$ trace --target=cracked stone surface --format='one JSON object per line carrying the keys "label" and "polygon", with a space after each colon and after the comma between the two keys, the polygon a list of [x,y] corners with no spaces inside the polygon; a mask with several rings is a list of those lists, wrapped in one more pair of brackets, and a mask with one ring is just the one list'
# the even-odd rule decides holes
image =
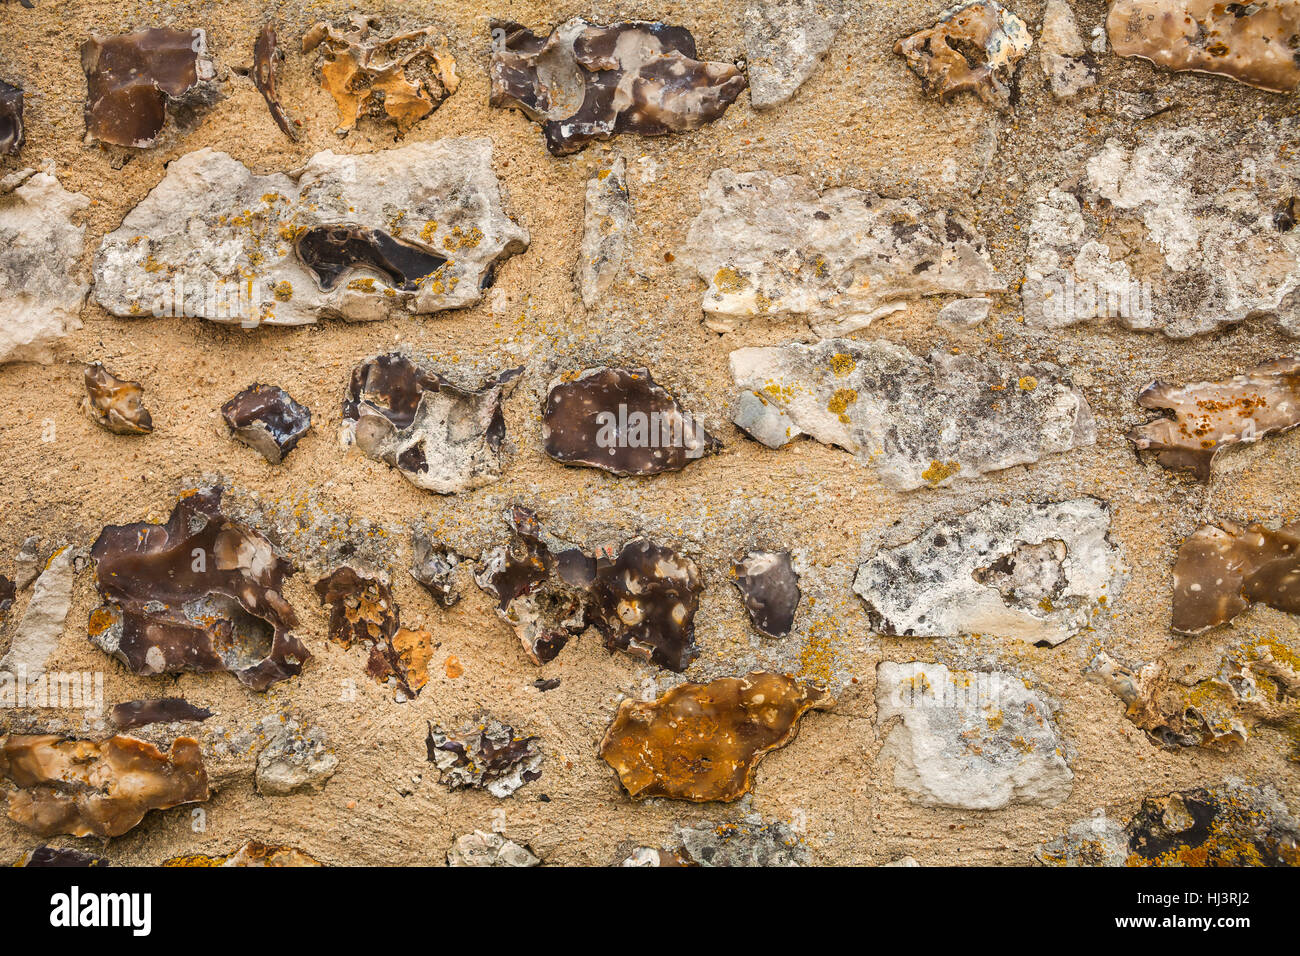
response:
{"label": "cracked stone surface", "polygon": [[805,434],[820,442],[842,448],[873,468],[887,487],[901,491],[924,487],[938,487],[1094,444],[1097,430],[1087,401],[1059,367],[1050,364],[1020,365],[986,363],[970,356],[937,352],[925,359],[892,342],[832,339],[811,346],[792,342],[781,346],[739,349],[731,353],[729,366],[739,392],[733,419],[747,435],[775,449]]}
{"label": "cracked stone surface", "polygon": [[73,222],[92,202],[86,197],[64,189],[51,173],[24,170],[0,180],[0,364],[23,361],[49,363],[54,360],[53,347],[58,340],[81,327],[79,315],[90,286],[81,276],[81,259],[85,226]]}
{"label": "cracked stone surface", "polygon": [[635,227],[626,174],[626,160],[621,156],[596,169],[588,179],[586,184],[583,234],[575,271],[575,278],[582,301],[588,309],[594,309],[606,299],[616,283],[625,274],[630,256],[631,233]]}
{"label": "cracked stone surface", "polygon": [[944,293],[972,296],[1007,288],[989,260],[985,240],[954,211],[926,209],[918,199],[889,199],[846,186],[819,192],[803,177],[719,169],[711,175],[701,198],[702,210],[691,224],[682,258],[707,283],[702,305],[710,329],[727,332],[758,316],[789,315],[805,318],[818,335],[841,334],[868,326],[876,317],[906,308],[906,302]]}
{"label": "cracked stone surface", "polygon": [[456,386],[431,368],[401,353],[387,353],[363,362],[354,369],[343,405],[340,444],[346,448],[354,446],[366,456],[387,463],[418,488],[443,495],[478,488],[497,480],[502,473],[505,424],[501,405],[514,387],[523,369],[515,367],[488,379],[478,389]]}
{"label": "cracked stone surface", "polygon": [[818,68],[848,17],[842,0],[765,0],[746,5],[741,21],[744,37],[751,104],[757,110],[769,109],[790,100]]}
{"label": "cracked stone surface", "polygon": [[117,316],[193,316],[228,324],[300,325],[331,317],[364,322],[404,313],[424,315],[479,303],[501,263],[528,248],[529,235],[504,212],[502,187],[493,171],[491,140],[451,138],[358,155],[317,152],[295,173],[258,175],[228,155],[205,147],[169,163],[165,177],[102,241],[95,257],[95,299]]}
{"label": "cracked stone surface", "polygon": [[555,27],[547,37],[510,21],[491,21],[494,43],[490,66],[491,106],[516,108],[541,125],[550,152],[558,157],[580,151],[593,141],[627,132],[649,136],[694,130],[720,117],[746,86],[745,76],[732,64],[697,60],[694,36],[684,28],[643,21],[628,21],[602,26],[576,17]]}
{"label": "cracked stone surface", "polygon": [[1117,595],[1122,580],[1120,554],[1109,538],[1111,510],[1108,504],[1091,497],[1052,503],[994,502],[968,513],[933,524],[914,540],[893,548],[882,548],[859,567],[853,588],[865,601],[873,629],[882,634],[921,637],[950,637],[981,632],[1052,647],[1089,628],[1102,606]]}
{"label": "cracked stone surface", "polygon": [[429,761],[435,765],[439,773],[439,782],[452,791],[464,789],[483,789],[498,798],[508,797],[524,785],[541,778],[543,757],[539,737],[518,735],[512,727],[483,714],[478,720],[453,732],[430,723],[426,742]]}
{"label": "cracked stone surface", "polygon": [[1068,798],[1074,781],[1048,703],[1021,678],[999,671],[957,672],[940,663],[882,663],[877,666],[877,724],[886,734],[881,756],[894,762],[894,786],[903,791],[911,801],[920,805],[994,811],[1015,804],[1056,806]]}
{"label": "cracked stone surface", "polygon": [[1027,323],[1041,327],[1060,328],[1085,322],[1114,322],[1128,329],[1158,332],[1179,339],[1211,332],[1253,317],[1269,318],[1290,336],[1300,336],[1300,230],[1283,227],[1278,214],[1300,190],[1300,170],[1288,145],[1295,137],[1296,122],[1292,119],[1273,124],[1244,127],[1240,139],[1226,140],[1197,127],[1142,128],[1131,147],[1112,137],[1076,171],[1082,182],[1076,189],[1048,188],[1038,195],[1031,215],[1022,299]]}

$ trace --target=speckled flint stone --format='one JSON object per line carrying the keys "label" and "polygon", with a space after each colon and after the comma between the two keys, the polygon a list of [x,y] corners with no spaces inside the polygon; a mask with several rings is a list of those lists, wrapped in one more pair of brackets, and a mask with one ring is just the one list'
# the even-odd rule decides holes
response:
{"label": "speckled flint stone", "polygon": [[709,328],[727,332],[759,314],[804,316],[819,335],[843,334],[869,325],[876,317],[905,308],[905,302],[941,292],[970,296],[1006,288],[988,259],[985,241],[954,213],[927,209],[915,199],[888,199],[847,187],[818,193],[803,177],[722,169],[712,173],[702,197],[702,210],[690,226],[683,258],[707,284],[702,306]]}
{"label": "speckled flint stone", "polygon": [[877,471],[882,482],[896,490],[941,485],[1018,465],[1094,443],[1097,431],[1087,401],[1054,364],[1009,365],[938,352],[924,359],[891,342],[832,339],[811,346],[793,343],[772,347],[738,349],[730,354],[731,371],[739,392],[733,420],[754,439],[776,449],[803,434],[849,451]]}
{"label": "speckled flint stone", "polygon": [[1053,503],[993,502],[959,517],[939,521],[907,544],[879,550],[859,567],[853,589],[865,600],[873,628],[883,634],[923,637],[953,637],[976,632],[1016,638],[1035,644],[1056,645],[1088,626],[1100,601],[1114,597],[1119,588],[1121,567],[1118,549],[1109,542],[1110,508],[1105,502],[1088,497]]}
{"label": "speckled flint stone", "polygon": [[[203,148],[171,163],[163,180],[101,243],[94,263],[96,300],[115,316],[189,315],[230,324],[299,325],[327,318],[374,321],[402,311],[423,315],[478,303],[501,262],[527,249],[529,234],[502,211],[502,188],[493,171],[490,139],[447,139],[359,155],[319,152],[292,174],[257,175],[225,153]],[[332,288],[325,289],[295,251],[295,241],[307,229],[331,225],[354,225],[381,231],[418,250],[448,260],[412,290],[379,270],[357,267],[348,270]]]}
{"label": "speckled flint stone", "polygon": [[26,170],[0,181],[0,362],[33,361],[48,363],[53,360],[52,345],[66,334],[82,327],[78,316],[90,285],[78,276],[85,226],[74,225],[71,217],[91,203],[87,197],[65,190],[53,175]]}
{"label": "speckled flint stone", "polygon": [[755,109],[771,108],[789,100],[819,66],[846,19],[843,0],[763,0],[747,6],[742,17],[751,103]]}
{"label": "speckled flint stone", "polygon": [[1000,671],[980,672],[951,671],[941,663],[882,663],[877,666],[877,723],[883,728],[891,724],[881,755],[894,763],[894,785],[919,805],[994,811],[1012,804],[1060,805],[1070,794],[1073,779],[1047,703],[1020,678]]}

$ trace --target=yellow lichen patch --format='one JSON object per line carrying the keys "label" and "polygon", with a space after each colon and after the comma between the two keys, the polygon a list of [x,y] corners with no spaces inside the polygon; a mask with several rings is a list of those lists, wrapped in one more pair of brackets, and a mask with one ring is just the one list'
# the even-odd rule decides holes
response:
{"label": "yellow lichen patch", "polygon": [[371,292],[375,292],[375,280],[371,277],[353,279],[347,283],[347,289],[352,291]]}
{"label": "yellow lichen patch", "polygon": [[961,467],[959,462],[954,460],[945,463],[938,460],[932,460],[931,464],[922,474],[922,478],[933,486],[937,485],[959,473]]}
{"label": "yellow lichen patch", "polygon": [[289,301],[293,295],[293,286],[289,281],[283,280],[276,284],[273,289],[273,294],[276,300],[282,302]]}
{"label": "yellow lichen patch", "polygon": [[857,400],[858,394],[854,389],[839,389],[832,396],[827,407],[830,412],[837,415],[842,423],[848,424],[850,420],[847,414],[847,409]]}
{"label": "yellow lichen patch", "polygon": [[1023,376],[1018,380],[1017,385],[1021,391],[1029,392],[1035,390],[1038,386],[1038,382],[1036,378],[1032,376]]}
{"label": "yellow lichen patch", "polygon": [[714,285],[721,294],[732,294],[741,292],[748,287],[748,281],[738,273],[736,269],[729,267],[725,267],[718,270],[714,277]]}
{"label": "yellow lichen patch", "polygon": [[849,355],[842,353],[836,353],[831,358],[830,362],[832,370],[836,377],[843,377],[851,373],[856,367],[856,361]]}

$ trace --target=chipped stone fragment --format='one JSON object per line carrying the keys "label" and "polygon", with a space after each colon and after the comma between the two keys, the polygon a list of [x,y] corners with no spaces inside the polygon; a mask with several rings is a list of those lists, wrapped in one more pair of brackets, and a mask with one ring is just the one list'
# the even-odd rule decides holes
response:
{"label": "chipped stone fragment", "polygon": [[311,422],[310,410],[294,401],[285,390],[277,386],[254,383],[222,405],[221,412],[224,420],[235,438],[257,451],[271,464],[279,464],[293,449],[310,428]]}
{"label": "chipped stone fragment", "polygon": [[610,163],[601,165],[588,179],[586,185],[583,235],[575,271],[577,285],[584,304],[588,309],[595,309],[611,291],[615,283],[624,273],[630,254],[630,238],[634,226],[631,203],[626,178],[626,160],[620,156]]}
{"label": "chipped stone fragment", "polygon": [[543,413],[542,434],[546,455],[565,464],[594,467],[620,475],[649,475],[681,470],[695,460],[719,450],[722,444],[643,368],[633,369],[597,367],[584,370],[575,377],[565,376],[551,383]]}
{"label": "chipped stone fragment", "polygon": [[481,487],[500,478],[505,427],[502,405],[522,373],[521,367],[508,370],[486,380],[478,390],[455,386],[435,371],[399,353],[388,353],[363,362],[354,369],[344,403],[340,440],[344,447],[354,445],[367,456],[393,466],[416,487],[444,495]]}
{"label": "chipped stone fragment", "polygon": [[171,162],[163,179],[101,243],[95,258],[96,300],[115,316],[191,316],[228,324],[301,325],[329,317],[365,322],[404,313],[424,315],[479,303],[503,261],[527,249],[529,237],[502,209],[502,188],[493,170],[491,140],[454,138],[355,155],[319,152],[292,174],[257,175],[226,154],[203,148]]}
{"label": "chipped stone fragment", "polygon": [[541,860],[528,849],[496,833],[475,830],[471,833],[458,837],[447,852],[447,865],[453,867],[529,867],[541,865]]}
{"label": "chipped stone fragment", "polygon": [[787,102],[819,66],[847,18],[843,0],[763,0],[748,4],[742,17],[751,105],[759,111]]}
{"label": "chipped stone fragment", "polygon": [[1300,5],[1293,0],[1261,0],[1248,4],[1226,4],[1212,0],[1112,0],[1107,22],[1109,38],[1116,55],[1142,58],[1173,71],[1192,71],[1226,76],[1248,85],[1274,92],[1293,92],[1300,84],[1300,67],[1295,58],[1296,38],[1300,33]]}
{"label": "chipped stone fragment", "polygon": [[278,73],[285,54],[278,48],[278,38],[274,23],[267,22],[255,42],[252,76],[255,86],[265,101],[272,118],[284,134],[294,141],[298,139],[298,129],[285,113],[278,94]]}
{"label": "chipped stone fragment", "polygon": [[412,536],[413,565],[410,570],[411,576],[445,609],[455,605],[462,596],[453,579],[455,568],[466,559],[447,546],[437,542],[429,535],[416,531]]}
{"label": "chipped stone fragment", "polygon": [[[1226,137],[1199,127],[1156,124],[1136,128],[1133,146],[1110,138],[1099,152],[1066,166],[1067,180],[1038,192],[1030,221],[1022,300],[1027,324],[1058,329],[1085,322],[1114,322],[1126,328],[1185,339],[1250,319],[1268,319],[1289,335],[1300,336],[1300,230],[1281,231],[1275,222],[1278,209],[1300,191],[1300,174],[1288,152],[1299,128],[1295,118],[1243,127],[1239,136]],[[1238,178],[1245,176],[1253,185],[1244,189]]]}
{"label": "chipped stone fragment", "polygon": [[72,868],[111,865],[109,860],[74,849],[43,846],[34,849],[25,854],[15,865],[19,867],[47,867]]}
{"label": "chipped stone fragment", "polygon": [[12,635],[8,650],[0,661],[0,672],[24,676],[30,681],[45,675],[49,660],[56,653],[72,601],[74,581],[73,550],[65,547],[56,552],[36,580],[32,595]]}
{"label": "chipped stone fragment", "polygon": [[877,725],[887,733],[881,755],[894,761],[894,784],[915,804],[991,811],[1015,804],[1057,806],[1069,796],[1073,781],[1048,704],[1020,678],[1000,671],[973,672],[951,671],[943,664],[914,662],[901,663],[883,662],[877,666]]}
{"label": "chipped stone fragment", "polygon": [[757,630],[770,637],[784,637],[790,633],[801,594],[789,551],[780,552],[753,550],[732,564],[732,578],[752,623]]}
{"label": "chipped stone fragment", "polygon": [[446,731],[430,722],[427,742],[428,758],[438,769],[440,782],[452,791],[463,789],[484,789],[500,799],[509,796],[525,784],[540,779],[543,756],[540,749],[540,739],[533,736],[516,736],[514,729],[485,714],[480,719],[458,731]]}
{"label": "chipped stone fragment", "polygon": [[939,322],[957,328],[971,328],[977,326],[987,319],[991,309],[992,300],[985,297],[958,299],[946,305],[939,311],[938,318]]}
{"label": "chipped stone fragment", "polygon": [[804,177],[719,169],[712,174],[701,197],[702,209],[689,228],[683,260],[708,284],[702,304],[708,326],[719,333],[734,330],[742,319],[770,315],[803,316],[819,335],[841,334],[868,326],[876,317],[905,308],[905,302],[936,294],[977,295],[1006,288],[989,260],[986,241],[952,211],[927,209],[915,198],[887,199],[846,186],[819,193]]}
{"label": "chipped stone fragment", "polygon": [[15,576],[15,582],[18,589],[25,589],[34,582],[45,566],[40,556],[41,542],[38,536],[28,536],[23,542],[14,558]]}
{"label": "chipped stone fragment", "polygon": [[491,106],[517,108],[542,127],[550,153],[558,156],[578,152],[595,139],[609,139],[619,133],[656,135],[693,130],[720,117],[746,86],[745,76],[732,64],[696,60],[695,40],[688,30],[659,23],[629,20],[603,27],[575,17],[559,25],[545,38],[512,21],[491,21],[495,43],[490,64]]}
{"label": "chipped stone fragment", "polygon": [[105,527],[92,547],[97,588],[104,603],[90,613],[88,628],[90,641],[140,675],[228,671],[257,692],[299,673],[311,653],[291,632],[299,619],[281,591],[285,580],[294,570],[265,537],[222,513],[220,488],[185,493],[164,525],[141,523]]}
{"label": "chipped stone fragment", "polygon": [[1043,864],[1061,866],[1197,867],[1300,866],[1300,825],[1280,794],[1271,786],[1253,786],[1231,779],[1221,785],[1178,791],[1161,796],[1147,796],[1131,819],[1122,826],[1099,812],[1091,819],[1072,826],[1065,834],[1039,848],[1036,855]]}
{"label": "chipped stone fragment", "polygon": [[152,416],[143,403],[143,387],[137,382],[118,379],[99,362],[85,366],[84,379],[86,394],[80,405],[81,411],[102,427],[115,434],[128,435],[147,434],[153,432]]}
{"label": "chipped stone fragment", "polygon": [[944,101],[963,91],[974,92],[981,100],[1001,110],[1010,110],[1016,67],[1034,43],[1025,22],[993,0],[978,0],[949,8],[934,26],[898,41],[894,47],[894,53],[905,58],[909,67],[921,80],[924,93]]}
{"label": "chipped stone fragment", "polygon": [[338,133],[345,134],[353,129],[362,115],[394,124],[401,135],[406,133],[419,121],[436,110],[459,87],[455,60],[449,52],[447,38],[431,27],[398,32],[386,37],[371,34],[381,26],[379,18],[353,14],[348,20],[333,24],[322,21],[311,27],[303,37],[302,49],[305,54],[320,49],[317,65],[323,89],[334,97],[339,113]]}
{"label": "chipped stone fragment", "polygon": [[1255,442],[1271,434],[1286,432],[1300,424],[1300,359],[1286,357],[1219,382],[1199,382],[1180,387],[1161,382],[1152,383],[1139,394],[1137,401],[1144,408],[1166,411],[1171,414],[1133,429],[1128,436],[1138,450],[1153,450],[1158,463],[1167,468],[1192,472],[1200,481],[1209,482],[1214,459],[1225,446]]}
{"label": "chipped stone fragment", "polygon": [[421,652],[421,645],[428,646],[429,635],[422,631],[411,631],[400,627],[400,611],[386,580],[364,576],[351,567],[343,566],[316,582],[315,588],[322,603],[332,606],[328,638],[346,649],[360,644],[368,650],[367,673],[382,685],[392,680],[398,693],[405,699],[413,699],[428,680],[427,670],[428,654]]}
{"label": "chipped stone fragment", "polygon": [[24,102],[22,89],[0,81],[0,155],[12,155],[17,153],[23,148],[25,137],[23,119]]}
{"label": "chipped stone fragment", "polygon": [[187,737],[176,738],[167,754],[150,743],[119,734],[102,742],[63,739],[54,735],[10,735],[0,738],[0,775],[18,788],[9,792],[9,818],[43,836],[58,835],[116,837],[134,828],[148,811],[206,800],[210,793],[198,741]]}
{"label": "chipped stone fragment", "polygon": [[249,841],[230,854],[222,856],[194,855],[171,858],[160,864],[165,867],[264,867],[287,868],[319,867],[325,865],[300,849],[288,846],[267,845],[257,841]]}
{"label": "chipped stone fragment", "polygon": [[86,130],[90,139],[119,146],[146,148],[154,145],[166,122],[169,110],[205,103],[213,99],[212,81],[217,75],[212,61],[207,55],[205,30],[149,29],[104,38],[93,36],[81,44],[81,60],[88,90],[85,111]]}
{"label": "chipped stone fragment", "polygon": [[498,601],[496,610],[499,617],[514,630],[529,658],[539,666],[554,659],[570,639],[582,633],[587,625],[588,593],[595,579],[596,561],[579,549],[548,539],[534,512],[516,505],[506,511],[505,520],[514,534],[509,542],[485,556],[475,576],[478,586]]}
{"label": "chipped stone fragment", "polygon": [[694,619],[703,585],[697,566],[691,559],[645,538],[637,538],[627,543],[612,558],[601,555],[597,560],[596,578],[592,590],[592,620],[604,638],[606,649],[622,650],[644,657],[651,662],[680,674],[699,653],[694,641]]}
{"label": "chipped stone fragment", "polygon": [[79,262],[82,255],[85,225],[73,225],[72,217],[91,204],[86,196],[65,191],[53,175],[26,170],[0,181],[0,362],[33,361],[47,364],[53,361],[52,345],[68,333],[81,328],[79,314],[90,285],[81,276]]}
{"label": "chipped stone fragment", "polygon": [[620,867],[689,867],[697,865],[685,857],[680,851],[672,850],[666,850],[650,847],[636,847],[628,857],[621,862]]}
{"label": "chipped stone fragment", "polygon": [[924,359],[891,342],[830,339],[811,346],[792,342],[780,346],[738,349],[730,354],[731,373],[740,392],[734,421],[747,434],[770,447],[779,447],[805,434],[822,443],[841,447],[877,471],[881,481],[894,490],[934,487],[1023,464],[1095,443],[1096,429],[1087,400],[1056,365],[987,363],[970,356],[937,352]]}
{"label": "chipped stone fragment", "polygon": [[756,672],[743,677],[721,678],[706,684],[682,683],[654,701],[623,700],[600,745],[599,754],[617,773],[623,788],[632,798],[662,797],[698,802],[736,800],[752,789],[756,768],[764,755],[791,742],[797,734],[799,720],[809,709],[827,709],[835,703],[819,688],[773,672]]}
{"label": "chipped stone fragment", "polygon": [[1067,0],[1048,0],[1044,11],[1040,41],[1040,64],[1050,90],[1057,99],[1067,99],[1096,84],[1098,72],[1095,59],[1085,48],[1072,10]]}
{"label": "chipped stone fragment", "polygon": [[276,715],[262,721],[262,733],[269,737],[266,745],[258,755],[255,774],[255,785],[258,792],[265,795],[282,796],[300,792],[320,792],[336,771],[340,762],[323,730],[316,726],[304,728],[297,719],[284,720]]}
{"label": "chipped stone fragment", "polygon": [[707,867],[794,867],[810,865],[810,854],[804,839],[788,825],[780,821],[767,822],[754,813],[743,818],[739,823],[703,824],[691,827],[678,825],[676,835],[681,844],[683,855],[697,865]]}
{"label": "chipped stone fragment", "polygon": [[114,726],[121,730],[127,730],[158,723],[201,722],[212,716],[212,711],[190,703],[184,699],[173,697],[123,702],[113,706],[110,716]]}
{"label": "chipped stone fragment", "polygon": [[1173,571],[1174,586],[1172,620],[1173,630],[1186,634],[1197,634],[1232,620],[1253,604],[1264,604],[1292,614],[1300,614],[1300,522],[1273,530],[1257,523],[1244,528],[1226,520],[1214,525],[1201,525],[1180,547]]}
{"label": "chipped stone fragment", "polygon": [[[1158,745],[1171,749],[1196,746],[1228,750],[1244,744],[1257,726],[1271,726],[1290,732],[1293,737],[1300,732],[1300,678],[1294,653],[1278,642],[1252,641],[1224,657],[1216,673],[1188,687],[1171,679],[1164,661],[1156,661],[1137,668],[1128,667],[1102,650],[1086,667],[1085,675],[1107,687],[1126,704],[1126,716]],[[1292,757],[1300,760],[1300,748]]]}
{"label": "chipped stone fragment", "polygon": [[1121,567],[1118,549],[1109,541],[1110,507],[1106,502],[1087,497],[1051,503],[993,502],[966,514],[935,523],[915,539],[897,547],[880,549],[859,567],[853,589],[864,599],[873,630],[883,634],[922,637],[952,637],[976,632],[1012,637],[1042,646],[1055,646],[1090,626],[1091,617],[1117,592]]}

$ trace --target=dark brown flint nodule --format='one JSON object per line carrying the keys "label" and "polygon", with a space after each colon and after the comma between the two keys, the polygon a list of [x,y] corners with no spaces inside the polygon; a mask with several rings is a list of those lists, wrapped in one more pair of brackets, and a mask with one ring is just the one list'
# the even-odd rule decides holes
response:
{"label": "dark brown flint nodule", "polygon": [[745,76],[734,64],[696,60],[695,40],[688,30],[655,22],[633,21],[601,26],[575,18],[554,28],[548,36],[541,36],[512,21],[491,21],[490,28],[497,38],[490,64],[491,106],[517,108],[542,126],[549,151],[556,156],[577,152],[596,139],[608,139],[619,133],[656,135],[693,130],[720,117],[747,85]]}
{"label": "dark brown flint nodule", "polygon": [[757,671],[744,677],[726,677],[704,684],[684,683],[653,701],[623,700],[601,743],[598,753],[616,772],[625,791],[635,799],[662,797],[698,802],[735,800],[751,790],[756,767],[765,754],[790,742],[797,734],[799,720],[809,709],[826,709],[835,703],[821,689],[780,674]]}
{"label": "dark brown flint nodule", "polygon": [[115,837],[134,829],[148,811],[206,800],[210,794],[199,743],[190,737],[176,738],[167,754],[151,743],[121,735],[99,742],[61,738],[55,735],[11,735],[0,738],[0,775],[19,788],[9,793],[9,818],[43,836],[59,835]]}
{"label": "dark brown flint nodule", "polygon": [[211,61],[207,58],[205,35],[202,30],[149,29],[106,38],[92,37],[81,45],[81,58],[88,88],[85,116],[87,132],[94,140],[120,146],[146,148],[154,144],[166,121],[169,102],[176,100],[215,75]]}
{"label": "dark brown flint nodule", "polygon": [[459,731],[449,731],[429,722],[426,744],[428,758],[438,769],[440,782],[450,790],[469,789],[486,789],[496,797],[507,797],[524,784],[540,779],[542,756],[539,737],[517,735],[512,727],[486,715],[481,715],[478,720]]}
{"label": "dark brown flint nodule", "polygon": [[944,101],[963,91],[972,91],[985,102],[1002,110],[1009,110],[1013,96],[1013,81],[1018,62],[1025,56],[1033,42],[1026,23],[994,0],[977,0],[953,7],[932,27],[900,40],[894,46],[894,53],[905,58],[909,67],[921,80],[924,93]]}
{"label": "dark brown flint nodule", "polygon": [[415,486],[443,495],[476,488],[496,480],[501,470],[501,449],[506,435],[502,404],[522,373],[522,368],[509,369],[487,380],[479,390],[461,388],[398,352],[367,360],[354,369],[343,405],[342,442],[354,444],[365,454],[396,468]]}
{"label": "dark brown flint nodule", "polygon": [[21,89],[0,81],[0,155],[16,154],[21,150],[25,140],[23,117],[24,98]]}
{"label": "dark brown flint nodule", "polygon": [[322,291],[332,291],[343,276],[355,269],[369,269],[379,273],[395,288],[405,291],[413,291],[445,264],[447,259],[395,238],[381,230],[354,225],[328,225],[308,229],[297,238],[295,247],[298,257],[313,273]]}
{"label": "dark brown flint nodule", "polygon": [[2,619],[12,605],[15,599],[17,590],[15,581],[4,575],[0,575],[0,619]]}
{"label": "dark brown flint nodule", "polygon": [[543,418],[543,438],[546,455],[565,464],[595,467],[620,475],[650,475],[683,469],[692,461],[717,451],[722,445],[664,389],[655,382],[646,369],[596,368],[587,370],[574,379],[553,384],[546,399]]}
{"label": "dark brown flint nodule", "polygon": [[252,76],[256,87],[263,97],[270,113],[277,126],[292,140],[298,140],[298,130],[287,116],[280,101],[277,88],[279,66],[283,59],[283,53],[279,50],[276,30],[273,23],[267,23],[259,34],[255,44]]}
{"label": "dark brown flint nodule", "polygon": [[1256,602],[1290,613],[1300,613],[1300,522],[1275,531],[1258,524],[1244,528],[1224,520],[1219,526],[1203,525],[1182,544],[1175,563],[1172,626],[1179,633],[1196,634],[1231,620]]}
{"label": "dark brown flint nodule", "polygon": [[189,492],[179,500],[166,524],[138,523],[104,528],[92,548],[97,588],[105,603],[91,612],[88,623],[90,641],[140,675],[227,671],[258,692],[299,673],[311,653],[290,631],[299,624],[296,614],[282,594],[283,582],[294,570],[262,535],[226,516],[221,509],[221,488]]}
{"label": "dark brown flint nodule", "polygon": [[694,642],[693,620],[703,587],[696,565],[688,558],[643,538],[634,539],[614,553],[611,549],[595,557],[546,536],[534,512],[515,505],[505,516],[515,535],[509,543],[486,556],[475,577],[480,588],[498,599],[497,614],[514,629],[530,659],[539,665],[554,659],[567,642],[594,623],[609,651],[622,650],[642,656],[659,666],[680,672],[699,654]]}
{"label": "dark brown flint nodule", "polygon": [[1157,381],[1141,391],[1137,400],[1141,407],[1170,412],[1170,417],[1160,418],[1132,430],[1128,436],[1138,450],[1151,450],[1164,468],[1192,472],[1202,483],[1210,480],[1213,461],[1224,447],[1257,441],[1266,436],[1286,432],[1300,424],[1300,358],[1285,357],[1222,381],[1193,383],[1180,387]]}
{"label": "dark brown flint nodule", "polygon": [[59,868],[73,868],[111,865],[109,860],[74,849],[43,846],[34,849],[23,856],[16,865],[20,867]]}
{"label": "dark brown flint nodule", "polygon": [[201,722],[212,716],[212,711],[192,704],[181,698],[161,698],[155,699],[129,701],[114,705],[111,711],[112,722],[117,728],[125,730],[158,723],[187,722]]}
{"label": "dark brown flint nodule", "polygon": [[428,643],[427,632],[402,630],[400,623],[400,610],[387,583],[381,579],[364,576],[351,567],[343,566],[316,582],[315,588],[322,604],[331,605],[328,638],[347,649],[359,643],[369,649],[366,671],[379,685],[394,679],[398,691],[408,699],[415,697],[427,681],[427,656],[415,645]]}
{"label": "dark brown flint nodule", "polygon": [[757,630],[770,637],[783,637],[790,633],[801,594],[798,584],[798,576],[794,570],[789,552],[756,551],[749,552],[733,564],[733,579],[752,622]]}
{"label": "dark brown flint nodule", "polygon": [[280,387],[255,383],[222,405],[221,414],[234,437],[256,450],[272,464],[279,464],[311,427],[311,414],[309,409],[297,403]]}
{"label": "dark brown flint nodule", "polygon": [[85,366],[84,379],[86,395],[81,404],[81,410],[92,420],[113,433],[126,435],[147,434],[154,430],[151,415],[143,403],[143,389],[140,383],[118,379],[99,362]]}

